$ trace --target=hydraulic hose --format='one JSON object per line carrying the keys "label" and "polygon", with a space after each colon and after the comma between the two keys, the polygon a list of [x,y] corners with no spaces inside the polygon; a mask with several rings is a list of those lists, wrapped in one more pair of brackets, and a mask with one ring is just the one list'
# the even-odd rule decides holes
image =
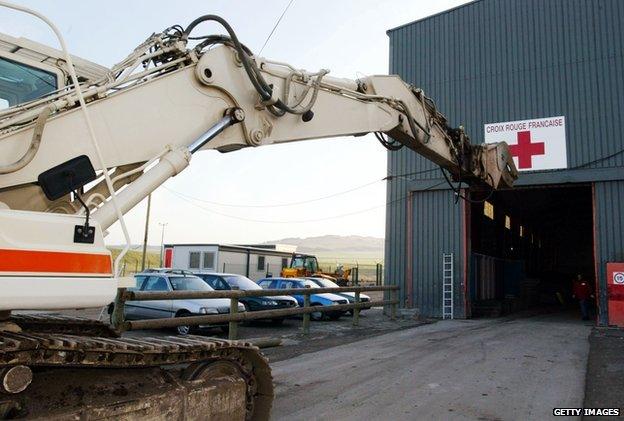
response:
{"label": "hydraulic hose", "polygon": [[53,109],[51,106],[46,106],[41,112],[36,120],[31,141],[29,147],[22,157],[13,163],[1,166],[0,167],[0,174],[7,174],[15,172],[23,168],[33,160],[40,146],[44,128],[48,118]]}
{"label": "hydraulic hose", "polygon": [[238,53],[242,63],[249,78],[254,87],[264,101],[270,100],[272,95],[272,90],[259,72],[259,70],[255,64],[251,62],[248,55],[244,50],[233,29],[226,20],[216,15],[204,15],[197,18],[189,24],[183,33],[182,40],[187,40],[193,29],[201,23],[207,21],[214,21],[223,26],[228,33],[236,50]]}
{"label": "hydraulic hose", "polygon": [[[301,110],[291,107],[279,98],[273,98],[273,89],[265,80],[256,64],[250,59],[251,53],[239,40],[235,32],[226,20],[216,15],[204,15],[195,19],[187,26],[182,35],[182,40],[185,41],[192,39],[189,34],[201,23],[207,21],[213,21],[218,23],[225,28],[229,35],[233,45],[253,86],[260,96],[263,102],[267,103],[267,107],[270,112],[277,116],[281,116],[286,113],[297,114],[305,114],[310,111],[315,102],[322,77],[325,73],[321,73],[314,82],[313,95],[308,105]],[[225,42],[225,37],[216,35],[213,40],[217,42]],[[207,36],[207,40],[211,38]]]}

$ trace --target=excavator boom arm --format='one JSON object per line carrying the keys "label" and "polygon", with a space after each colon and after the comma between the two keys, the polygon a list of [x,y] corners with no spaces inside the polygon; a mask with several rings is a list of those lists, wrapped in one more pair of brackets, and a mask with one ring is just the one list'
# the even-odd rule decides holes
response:
{"label": "excavator boom arm", "polygon": [[[357,80],[330,78],[325,70],[311,73],[255,56],[238,40],[230,25],[218,16],[208,15],[196,19],[186,29],[176,25],[150,37],[110,71],[38,44],[0,35],[0,73],[0,93],[8,95],[11,107],[0,111],[0,253],[2,259],[0,297],[0,374],[21,373],[22,382],[10,392],[21,392],[20,400],[0,399],[3,413],[34,418],[114,417],[122,414],[146,419],[166,412],[184,417],[268,419],[273,392],[269,366],[258,350],[247,343],[195,338],[107,339],[116,333],[96,322],[35,315],[11,317],[11,311],[96,307],[109,305],[129,284],[120,275],[104,242],[104,230],[120,219],[125,230],[122,215],[189,164],[192,154],[207,149],[228,152],[243,148],[317,138],[374,133],[390,151],[405,147],[418,152],[452,174],[454,179],[497,188],[511,185],[516,175],[506,144],[473,146],[462,129],[451,129],[429,98],[396,76],[372,76]],[[227,35],[190,36],[205,21],[216,21],[226,29]],[[77,383],[82,390],[95,390],[59,408],[57,393],[71,397]],[[65,51],[64,43],[55,26],[38,13],[0,0],[0,5],[42,17],[56,33]],[[121,300],[110,307],[116,321],[125,314]],[[98,378],[106,393],[90,388],[92,378]],[[47,366],[33,378],[29,365]],[[114,391],[122,387],[130,394],[116,399]],[[50,377],[58,387],[50,393]],[[67,364],[80,370],[66,371]],[[169,366],[166,372],[155,366]]]}
{"label": "excavator boom arm", "polygon": [[[79,111],[74,88],[65,88],[39,99],[0,112],[0,201],[12,209],[74,213],[84,212],[80,203],[68,196],[50,201],[35,184],[39,175],[53,167],[82,155],[87,156],[97,171],[115,171],[116,187],[128,186],[120,192],[119,206],[126,212],[162,183],[185,168],[193,152],[209,149],[227,152],[243,148],[320,138],[375,133],[383,144],[391,150],[406,146],[439,165],[457,180],[499,188],[510,187],[517,175],[506,144],[472,145],[462,128],[452,129],[424,92],[405,83],[397,76],[371,76],[356,80],[331,78],[326,70],[311,73],[255,56],[239,42],[230,26],[219,17],[208,15],[193,22],[186,30],[170,29],[152,36],[105,76],[82,87],[106,168],[99,166],[83,117]],[[101,181],[83,196],[104,230],[118,219],[106,187]],[[189,34],[202,22],[209,20],[220,22],[230,34],[205,36],[199,45],[189,48]]]}

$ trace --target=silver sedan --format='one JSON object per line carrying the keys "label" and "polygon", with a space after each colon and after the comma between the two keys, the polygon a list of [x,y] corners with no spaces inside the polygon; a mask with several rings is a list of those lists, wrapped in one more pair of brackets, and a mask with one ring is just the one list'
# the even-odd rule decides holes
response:
{"label": "silver sedan", "polygon": [[[225,314],[230,312],[230,299],[180,299],[174,300],[127,301],[124,313],[127,320],[149,319],[183,317],[212,314]],[[200,278],[188,274],[147,272],[135,275],[137,286],[134,290],[149,292],[187,291],[213,291],[213,289]],[[194,327],[188,326],[178,326],[177,330],[178,334],[185,335],[190,333]],[[238,303],[238,312],[244,312],[245,308],[243,304]],[[228,324],[217,325],[226,333]]]}

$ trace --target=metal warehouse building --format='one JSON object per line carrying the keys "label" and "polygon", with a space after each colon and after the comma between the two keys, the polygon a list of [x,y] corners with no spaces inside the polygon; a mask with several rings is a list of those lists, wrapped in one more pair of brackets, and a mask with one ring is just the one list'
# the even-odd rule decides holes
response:
{"label": "metal warehouse building", "polygon": [[[389,153],[388,164],[389,174],[412,174],[388,182],[385,271],[387,281],[401,285],[402,305],[415,308],[423,315],[441,318],[444,275],[453,286],[453,317],[470,317],[484,313],[501,313],[556,299],[556,292],[569,293],[573,276],[579,272],[596,283],[599,324],[609,324],[609,304],[607,262],[624,262],[624,139],[624,2],[617,0],[480,0],[390,30],[390,71],[424,90],[454,127],[463,125],[474,143],[507,140],[521,173],[515,189],[493,193],[486,203],[455,202],[454,195],[433,163],[405,149]],[[472,198],[483,198],[485,193],[476,192]],[[443,256],[449,260],[443,273]]]}

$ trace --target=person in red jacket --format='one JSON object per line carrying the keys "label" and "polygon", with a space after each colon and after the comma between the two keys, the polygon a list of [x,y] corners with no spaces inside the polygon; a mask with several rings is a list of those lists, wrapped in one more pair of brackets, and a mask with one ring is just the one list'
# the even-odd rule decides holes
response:
{"label": "person in red jacket", "polygon": [[588,312],[589,302],[590,298],[593,297],[593,291],[590,282],[584,278],[581,274],[577,274],[576,278],[573,282],[573,290],[572,294],[573,298],[578,299],[579,301],[582,316],[582,320],[589,320],[589,316]]}

